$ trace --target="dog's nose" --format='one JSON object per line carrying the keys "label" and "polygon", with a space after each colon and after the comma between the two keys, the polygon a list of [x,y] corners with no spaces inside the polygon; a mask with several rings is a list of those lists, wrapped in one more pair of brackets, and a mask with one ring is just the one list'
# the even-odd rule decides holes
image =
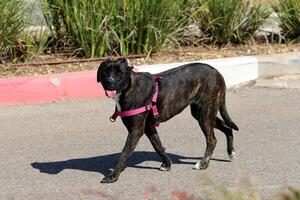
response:
{"label": "dog's nose", "polygon": [[114,79],[112,78],[107,78],[106,81],[107,83],[112,84],[114,81]]}

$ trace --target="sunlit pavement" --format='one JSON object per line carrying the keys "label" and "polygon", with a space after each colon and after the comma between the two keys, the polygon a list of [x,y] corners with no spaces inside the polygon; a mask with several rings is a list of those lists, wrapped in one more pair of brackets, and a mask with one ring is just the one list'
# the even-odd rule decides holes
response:
{"label": "sunlit pavement", "polygon": [[100,180],[109,173],[117,159],[119,153],[123,147],[127,134],[125,129],[120,120],[113,124],[109,122],[108,118],[114,110],[114,101],[106,99],[99,99],[83,101],[69,101],[51,104],[0,107],[0,138],[1,144],[0,183],[0,199],[131,199],[170,199],[176,195],[182,195],[186,192],[197,197],[213,191],[208,179],[216,181],[231,189],[237,189],[246,185],[250,182],[255,190],[266,196],[277,194],[288,186],[295,186],[300,188],[300,139],[299,135],[300,125],[300,89],[277,89],[250,87],[243,87],[227,92],[227,108],[230,115],[240,128],[240,132],[234,132],[237,157],[233,162],[228,162],[226,150],[226,141],[223,133],[216,131],[218,142],[208,169],[203,171],[192,170],[193,164],[204,154],[205,146],[205,139],[195,120],[190,115],[189,109],[167,122],[162,124],[158,130],[163,143],[173,162],[172,170],[168,172],[159,172],[160,161],[146,137],[142,138],[133,156],[117,182],[113,184],[101,184]]}

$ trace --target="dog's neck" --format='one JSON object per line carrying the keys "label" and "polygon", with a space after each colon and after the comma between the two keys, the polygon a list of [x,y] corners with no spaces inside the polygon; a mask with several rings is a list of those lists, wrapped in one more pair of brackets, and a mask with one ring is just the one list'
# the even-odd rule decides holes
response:
{"label": "dog's neck", "polygon": [[115,95],[114,99],[116,103],[116,107],[118,112],[129,110],[138,107],[136,106],[141,106],[145,105],[151,101],[151,96],[154,90],[154,85],[152,81],[152,75],[148,73],[132,73],[131,76],[131,82],[129,85],[128,89],[125,90],[121,92],[116,96]]}
{"label": "dog's neck", "polygon": [[119,112],[123,111],[122,110],[120,103],[120,98],[122,94],[126,94],[127,91],[128,93],[128,89],[129,91],[131,87],[131,89],[135,87],[136,87],[136,79],[137,77],[135,72],[131,72],[131,81],[128,87],[125,91],[120,92],[114,97],[113,98],[116,104],[117,111]]}

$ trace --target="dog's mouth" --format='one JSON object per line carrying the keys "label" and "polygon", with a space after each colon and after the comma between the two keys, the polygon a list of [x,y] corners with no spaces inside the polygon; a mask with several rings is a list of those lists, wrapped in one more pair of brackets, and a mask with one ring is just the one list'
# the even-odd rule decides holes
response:
{"label": "dog's mouth", "polygon": [[117,95],[117,91],[115,90],[105,90],[105,92],[106,96],[112,98],[116,96]]}

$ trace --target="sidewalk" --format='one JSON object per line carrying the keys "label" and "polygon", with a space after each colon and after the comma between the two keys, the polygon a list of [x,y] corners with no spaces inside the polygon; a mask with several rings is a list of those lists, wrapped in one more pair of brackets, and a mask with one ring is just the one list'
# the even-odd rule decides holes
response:
{"label": "sidewalk", "polygon": [[300,74],[293,74],[289,75],[283,75],[270,78],[257,80],[255,85],[260,87],[264,87],[281,88],[300,89]]}

